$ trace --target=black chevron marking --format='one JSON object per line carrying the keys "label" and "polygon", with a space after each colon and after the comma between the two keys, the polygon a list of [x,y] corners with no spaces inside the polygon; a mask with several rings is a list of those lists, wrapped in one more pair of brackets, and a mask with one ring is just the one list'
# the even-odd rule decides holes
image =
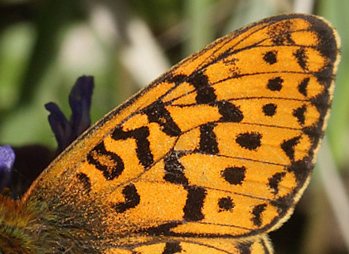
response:
{"label": "black chevron marking", "polygon": [[129,209],[134,208],[140,203],[140,195],[139,195],[135,186],[136,185],[130,184],[123,188],[122,193],[126,201],[115,204],[114,207],[115,211],[119,213],[122,213]]}
{"label": "black chevron marking", "polygon": [[180,129],[177,125],[172,118],[170,114],[166,109],[164,103],[159,100],[144,109],[144,114],[146,114],[148,118],[149,122],[153,122],[157,123],[162,127],[162,131],[168,135],[173,137],[174,136],[178,136],[182,133]]}
{"label": "black chevron marking", "polygon": [[136,149],[136,153],[139,160],[142,165],[146,168],[148,167],[154,162],[153,155],[150,150],[150,144],[147,138],[148,138],[149,134],[149,129],[146,127],[141,127],[137,129],[129,131],[123,131],[121,127],[117,127],[113,132],[111,136],[114,140],[125,140],[129,138],[131,138],[135,139],[137,147]]}

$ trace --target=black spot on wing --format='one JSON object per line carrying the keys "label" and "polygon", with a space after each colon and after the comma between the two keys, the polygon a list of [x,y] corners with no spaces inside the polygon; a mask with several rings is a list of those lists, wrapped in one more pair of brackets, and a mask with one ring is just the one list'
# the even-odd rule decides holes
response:
{"label": "black spot on wing", "polygon": [[166,109],[164,104],[161,101],[157,100],[157,101],[153,103],[142,111],[147,115],[149,122],[154,122],[159,124],[162,128],[161,130],[169,136],[177,136],[181,134],[181,130],[180,129],[177,125],[172,118],[170,114]]}
{"label": "black spot on wing", "polygon": [[231,197],[223,197],[218,200],[218,205],[219,209],[218,212],[228,211],[232,211],[232,210],[234,207],[234,203]]}
{"label": "black spot on wing", "polygon": [[294,154],[295,152],[294,147],[298,144],[300,140],[300,136],[299,136],[292,138],[288,140],[284,140],[281,146],[282,149],[291,161],[294,161]]}
{"label": "black spot on wing", "polygon": [[170,254],[181,253],[182,249],[179,242],[167,242],[165,245],[164,252],[163,250],[162,254]]}
{"label": "black spot on wing", "polygon": [[303,106],[293,110],[293,116],[296,117],[297,120],[300,125],[303,126],[305,122],[305,115],[307,108],[304,104]]}
{"label": "black spot on wing", "polygon": [[197,104],[205,104],[214,102],[216,100],[216,96],[214,88],[209,84],[209,80],[207,76],[201,72],[194,72],[186,81],[194,86],[197,94],[196,99]]}
{"label": "black spot on wing", "polygon": [[277,195],[279,191],[279,184],[285,176],[286,174],[286,172],[280,172],[276,173],[271,177],[268,180],[268,184],[270,188],[271,188],[274,195]]}
{"label": "black spot on wing", "polygon": [[124,169],[124,165],[123,161],[120,156],[117,155],[117,154],[110,151],[107,151],[104,145],[103,141],[96,146],[88,153],[87,158],[88,163],[94,165],[97,169],[101,171],[106,180],[112,180],[116,178],[122,173]]}
{"label": "black spot on wing", "polygon": [[306,53],[304,48],[299,48],[295,53],[294,51],[294,55],[299,66],[304,70],[308,70],[308,57]]}
{"label": "black spot on wing", "polygon": [[263,56],[263,60],[270,65],[272,65],[276,63],[277,61],[277,51],[273,50],[271,51],[266,52]]}
{"label": "black spot on wing", "polygon": [[188,193],[186,202],[185,206],[183,210],[184,214],[183,219],[187,221],[199,221],[203,219],[204,219],[204,215],[202,211],[203,206],[206,195],[206,192],[204,188],[195,186],[188,186],[186,189]]}
{"label": "black spot on wing", "polygon": [[272,78],[268,80],[267,87],[270,91],[279,91],[283,88],[282,87],[284,80],[280,77],[274,77],[276,78]]}
{"label": "black spot on wing", "polygon": [[185,186],[189,185],[188,184],[188,180],[185,175],[184,172],[184,166],[180,163],[179,158],[180,158],[180,154],[176,152],[170,152],[168,156],[164,158],[164,164],[165,174],[163,178],[164,180],[174,184],[179,184]]}
{"label": "black spot on wing", "polygon": [[112,138],[115,140],[125,140],[131,138],[133,138],[136,142],[137,147],[136,149],[136,153],[139,160],[142,165],[146,168],[150,166],[154,161],[153,156],[150,150],[150,144],[147,138],[148,138],[149,134],[149,129],[146,127],[141,127],[137,129],[128,131],[125,131],[120,127],[116,128],[115,128],[112,134]]}
{"label": "black spot on wing", "polygon": [[261,140],[262,136],[260,133],[254,132],[248,132],[244,133],[241,133],[237,136],[236,141],[237,145],[238,143],[240,147],[250,150],[257,150],[261,145]]}
{"label": "black spot on wing", "polygon": [[140,197],[134,184],[129,184],[123,188],[122,193],[125,199],[125,201],[113,205],[114,210],[118,213],[122,213],[129,209],[134,208],[140,203]]}
{"label": "black spot on wing", "polygon": [[246,172],[246,168],[242,166],[243,167],[238,167],[234,166],[236,167],[229,167],[221,171],[221,175],[225,181],[226,181],[230,184],[235,185],[241,185],[243,182],[245,178]]}
{"label": "black spot on wing", "polygon": [[220,121],[223,122],[234,122],[238,123],[242,121],[244,117],[243,114],[243,113],[238,106],[236,106],[228,101],[219,101],[214,104],[218,107],[219,112],[221,115]]}
{"label": "black spot on wing", "polygon": [[252,221],[254,225],[259,227],[260,226],[262,225],[262,214],[265,210],[267,206],[266,204],[262,204],[255,206],[252,211]]}
{"label": "black spot on wing", "polygon": [[125,186],[122,191],[122,195],[124,196],[125,200],[124,202],[121,202],[113,205],[114,210],[118,213],[122,213],[129,209],[134,208],[138,205],[141,200],[141,198],[138,193],[135,185],[134,184],[130,184],[126,186]]}
{"label": "black spot on wing", "polygon": [[310,80],[309,76],[308,78],[304,78],[299,84],[298,86],[298,90],[302,95],[307,96],[307,88]]}
{"label": "black spot on wing", "polygon": [[218,148],[218,144],[216,136],[214,132],[215,124],[211,123],[209,123],[200,126],[200,133],[199,150],[200,152],[208,154],[216,154],[219,152]]}
{"label": "black spot on wing", "polygon": [[271,117],[275,115],[276,113],[277,105],[273,103],[271,103],[263,105],[263,108],[262,109],[265,116],[267,116]]}
{"label": "black spot on wing", "polygon": [[177,86],[178,85],[182,83],[185,82],[188,77],[189,76],[182,74],[178,74],[180,75],[176,75],[168,78],[168,79],[170,82],[174,82]]}

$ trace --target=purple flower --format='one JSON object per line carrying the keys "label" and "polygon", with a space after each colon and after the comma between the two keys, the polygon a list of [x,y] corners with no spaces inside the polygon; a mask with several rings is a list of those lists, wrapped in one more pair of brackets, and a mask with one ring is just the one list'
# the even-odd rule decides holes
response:
{"label": "purple flower", "polygon": [[72,110],[72,114],[69,122],[67,119],[59,108],[56,104],[51,102],[46,104],[45,107],[50,113],[48,117],[49,123],[58,143],[57,154],[61,152],[73,141],[89,127],[91,122],[90,115],[91,98],[94,85],[94,81],[92,76],[80,76],[76,82],[69,96],[69,103]]}
{"label": "purple flower", "polygon": [[0,146],[0,191],[1,191],[6,187],[10,187],[11,178],[15,159],[15,155],[14,150],[8,145],[4,145],[6,146]]}

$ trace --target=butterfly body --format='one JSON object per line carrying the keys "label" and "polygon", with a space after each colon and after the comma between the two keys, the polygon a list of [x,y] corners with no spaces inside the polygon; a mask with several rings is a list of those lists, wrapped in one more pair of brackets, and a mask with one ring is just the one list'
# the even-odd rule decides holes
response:
{"label": "butterfly body", "polygon": [[[15,211],[16,228],[23,222],[23,235],[17,236],[20,243],[13,248],[27,248],[29,253],[131,253],[273,253],[266,233],[279,227],[287,220],[309,181],[316,154],[329,111],[338,56],[339,43],[335,32],[326,22],[314,16],[295,14],[271,17],[236,31],[214,42],[199,52],[185,59],[122,105],[110,113],[79,138],[42,173],[21,201],[0,201],[0,210],[5,210],[5,217]],[[0,232],[0,243],[16,234],[8,234],[2,225]],[[0,245],[0,253],[8,253],[8,246]],[[1,219],[6,228],[11,223],[6,219]],[[48,244],[40,246],[42,241]]]}

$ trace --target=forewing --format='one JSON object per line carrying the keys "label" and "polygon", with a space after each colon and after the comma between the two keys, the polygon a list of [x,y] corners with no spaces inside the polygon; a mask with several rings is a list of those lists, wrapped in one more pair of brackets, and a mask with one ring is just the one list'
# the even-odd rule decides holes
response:
{"label": "forewing", "polygon": [[338,40],[334,31],[325,21],[313,16],[294,14],[273,17],[245,27],[214,42],[204,49],[181,62],[125,103],[110,113],[81,137],[57,159],[53,163],[36,182],[23,200],[30,203],[45,200],[50,211],[63,218],[66,212],[74,215],[63,227],[93,228],[99,246],[126,246],[130,244],[153,244],[153,239],[158,239],[159,243],[168,243],[175,239],[212,238],[216,240],[230,238],[233,244],[248,237],[261,234],[279,226],[286,220],[307,184],[313,167],[315,154],[322,136],[331,101],[334,76],[338,59]]}

